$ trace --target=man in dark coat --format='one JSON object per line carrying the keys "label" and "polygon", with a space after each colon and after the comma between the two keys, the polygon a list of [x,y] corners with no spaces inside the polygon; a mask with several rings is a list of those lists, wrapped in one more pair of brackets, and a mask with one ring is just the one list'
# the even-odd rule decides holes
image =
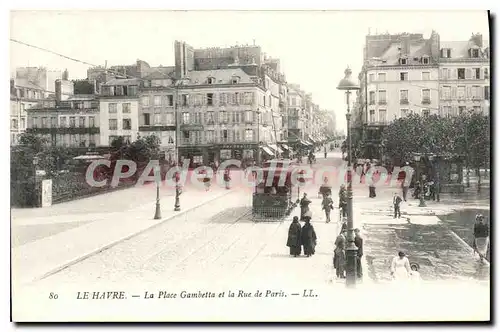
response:
{"label": "man in dark coat", "polygon": [[289,228],[287,243],[287,245],[290,249],[290,255],[292,255],[295,257],[299,256],[301,253],[301,235],[302,227],[299,222],[299,218],[295,215],[291,224]]}
{"label": "man in dark coat", "polygon": [[361,259],[363,255],[363,240],[360,234],[360,230],[356,228],[355,231],[354,245],[359,249],[357,250],[356,265],[357,277],[362,279],[363,274],[361,262]]}
{"label": "man in dark coat", "polygon": [[302,244],[304,248],[304,254],[308,257],[309,257],[315,253],[315,248],[317,240],[316,234],[314,229],[312,225],[310,223],[310,217],[305,217],[305,224],[302,228],[301,236]]}
{"label": "man in dark coat", "polygon": [[341,209],[342,215],[342,217],[347,217],[347,192],[344,184],[342,184],[339,191],[339,209]]}

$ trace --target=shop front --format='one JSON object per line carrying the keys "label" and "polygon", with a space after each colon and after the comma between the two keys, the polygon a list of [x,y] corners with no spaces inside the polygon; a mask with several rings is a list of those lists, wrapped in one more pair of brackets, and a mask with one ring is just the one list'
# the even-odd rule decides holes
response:
{"label": "shop front", "polygon": [[202,150],[204,149],[193,147],[180,147],[179,150],[179,155],[180,163],[183,164],[185,160],[188,160],[189,166],[189,168],[194,168],[205,165],[204,164],[204,156],[207,153]]}
{"label": "shop front", "polygon": [[218,159],[220,163],[229,160],[237,160],[241,161],[243,167],[249,166],[256,160],[257,152],[257,144],[235,144],[222,144],[217,147],[218,153],[219,158]]}

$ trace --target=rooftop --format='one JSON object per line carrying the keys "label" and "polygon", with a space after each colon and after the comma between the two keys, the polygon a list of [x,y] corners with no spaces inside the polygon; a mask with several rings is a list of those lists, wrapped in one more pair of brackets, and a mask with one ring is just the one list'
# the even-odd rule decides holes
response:
{"label": "rooftop", "polygon": [[254,83],[251,77],[247,74],[240,68],[231,68],[229,69],[206,70],[202,71],[190,71],[187,76],[189,80],[186,85],[203,85],[207,84],[208,77],[211,77],[215,79],[215,84],[231,84],[231,80],[234,76],[239,78],[239,84],[245,84]]}
{"label": "rooftop", "polygon": [[45,90],[41,87],[34,84],[27,79],[21,78],[17,78],[14,80],[16,88],[17,87],[26,88],[42,91],[44,91]]}
{"label": "rooftop", "polygon": [[132,85],[139,85],[141,79],[135,78],[130,78],[125,79],[113,79],[105,83],[104,85],[109,86],[114,86],[119,85],[123,86]]}
{"label": "rooftop", "polygon": [[469,49],[479,49],[485,52],[489,47],[489,41],[484,39],[483,43],[483,47],[477,46],[474,41],[471,40],[467,41],[441,41],[440,44],[441,49],[451,49],[451,58],[470,58],[469,53]]}

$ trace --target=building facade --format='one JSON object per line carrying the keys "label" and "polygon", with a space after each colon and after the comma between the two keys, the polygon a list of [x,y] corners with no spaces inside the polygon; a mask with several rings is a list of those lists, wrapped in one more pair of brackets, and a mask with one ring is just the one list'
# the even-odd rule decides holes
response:
{"label": "building facade", "polygon": [[173,79],[167,74],[157,72],[145,77],[142,82],[139,99],[139,133],[141,136],[156,135],[160,140],[160,150],[165,154],[165,159],[171,162],[176,160],[176,122],[177,118],[176,107],[176,100],[178,97],[176,86]]}
{"label": "building facade", "polygon": [[63,79],[63,71],[56,69],[49,69],[41,67],[17,67],[16,70],[16,74],[15,78],[19,80],[23,80],[37,87],[43,91],[45,97],[47,97],[55,92],[55,84],[56,80]]}
{"label": "building facade", "polygon": [[[244,72],[239,68],[204,71],[195,71],[189,72],[189,79],[184,79],[182,84],[177,87],[179,95],[177,108],[179,129],[178,146],[180,160],[189,159],[191,165],[209,164],[215,162],[221,162],[231,159],[245,160],[250,162],[257,159],[257,153],[263,153],[263,157],[274,155],[276,151],[269,148],[275,140],[272,125],[272,113],[269,105],[270,95],[269,91],[256,83]],[[258,151],[260,145],[263,151]]]}
{"label": "building facade", "polygon": [[55,82],[56,94],[54,98],[48,98],[41,101],[27,111],[28,115],[28,127],[27,132],[35,134],[46,138],[50,145],[75,148],[94,147],[100,145],[100,140],[99,101],[95,95],[72,95],[72,89],[73,83],[66,80],[58,80]]}
{"label": "building facade", "polygon": [[25,79],[10,79],[10,145],[16,145],[19,143],[19,136],[26,131],[28,124],[28,115],[27,110],[37,105],[44,97],[44,90],[36,85],[31,83]]}
{"label": "building facade", "polygon": [[124,138],[125,142],[130,142],[135,140],[139,134],[139,93],[140,79],[114,79],[109,81],[101,86],[101,92],[99,96],[99,123],[101,124],[100,131],[100,146],[109,146],[113,140],[121,136]]}
{"label": "building facade", "polygon": [[439,85],[440,95],[440,115],[445,116],[455,116],[470,112],[489,114],[490,110],[490,62],[489,45],[485,43],[481,34],[474,34],[468,41],[446,42],[441,42],[440,57]]}

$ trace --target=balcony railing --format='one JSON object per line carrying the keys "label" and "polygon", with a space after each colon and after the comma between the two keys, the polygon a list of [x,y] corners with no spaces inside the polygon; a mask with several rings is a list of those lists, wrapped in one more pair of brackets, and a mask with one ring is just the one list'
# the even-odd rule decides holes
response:
{"label": "balcony railing", "polygon": [[381,105],[386,105],[387,103],[387,101],[385,100],[379,100],[378,104]]}
{"label": "balcony railing", "polygon": [[400,99],[400,104],[404,105],[408,105],[409,104],[409,100],[406,98],[402,99]]}
{"label": "balcony railing", "polygon": [[474,101],[481,101],[483,98],[480,96],[473,96],[472,99]]}
{"label": "balcony railing", "polygon": [[369,105],[375,105],[375,100],[370,100],[369,103]]}
{"label": "balcony railing", "polygon": [[422,100],[422,104],[431,104],[431,102],[430,98],[423,98]]}

